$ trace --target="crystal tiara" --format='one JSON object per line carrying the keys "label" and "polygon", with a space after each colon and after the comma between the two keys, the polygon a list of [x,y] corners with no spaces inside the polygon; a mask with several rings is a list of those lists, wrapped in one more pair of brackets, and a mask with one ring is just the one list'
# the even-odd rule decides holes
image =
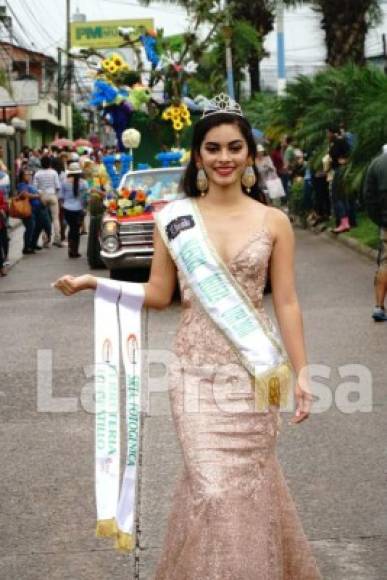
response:
{"label": "crystal tiara", "polygon": [[216,114],[222,113],[238,115],[243,117],[243,113],[240,105],[233,99],[225,93],[222,93],[209,100],[206,104],[203,111],[202,118],[205,118],[211,115]]}

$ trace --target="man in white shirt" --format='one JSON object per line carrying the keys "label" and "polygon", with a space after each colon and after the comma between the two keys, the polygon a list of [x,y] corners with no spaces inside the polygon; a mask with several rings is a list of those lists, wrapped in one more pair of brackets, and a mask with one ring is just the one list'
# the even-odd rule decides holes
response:
{"label": "man in white shirt", "polygon": [[33,180],[33,185],[41,195],[42,202],[47,206],[48,206],[51,214],[54,230],[54,240],[53,245],[60,247],[64,247],[61,241],[59,215],[59,204],[58,197],[61,188],[58,174],[51,166],[51,159],[47,156],[43,156],[41,160],[41,168],[35,174]]}

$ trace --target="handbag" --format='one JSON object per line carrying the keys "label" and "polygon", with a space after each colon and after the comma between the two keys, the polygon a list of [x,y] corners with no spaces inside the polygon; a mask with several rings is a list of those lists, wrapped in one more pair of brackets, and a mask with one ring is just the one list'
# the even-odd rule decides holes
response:
{"label": "handbag", "polygon": [[32,211],[31,205],[28,198],[13,197],[10,199],[9,212],[9,216],[13,218],[24,219],[31,217]]}
{"label": "handbag", "polygon": [[271,200],[281,198],[286,196],[286,194],[281,180],[278,176],[274,178],[266,180],[266,186],[268,193],[269,196]]}

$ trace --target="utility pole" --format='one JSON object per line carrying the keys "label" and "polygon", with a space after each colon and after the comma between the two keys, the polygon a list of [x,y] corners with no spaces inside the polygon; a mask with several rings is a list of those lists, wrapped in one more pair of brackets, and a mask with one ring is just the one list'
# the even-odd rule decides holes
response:
{"label": "utility pole", "polygon": [[277,89],[278,95],[283,95],[286,90],[286,72],[285,49],[284,19],[284,7],[283,0],[277,0]]}
{"label": "utility pole", "polygon": [[227,91],[229,96],[233,99],[235,99],[234,80],[233,72],[232,51],[231,47],[232,33],[232,28],[230,22],[229,13],[227,7],[227,0],[220,0],[220,7],[222,11],[226,10],[226,24],[223,28],[223,33],[225,40],[226,65],[227,81]]}
{"label": "utility pole", "polygon": [[58,121],[61,121],[62,117],[62,50],[59,46],[57,52],[58,69],[57,78],[57,108],[58,112],[57,115]]}
{"label": "utility pole", "polygon": [[67,92],[66,124],[68,131],[68,138],[72,140],[73,138],[72,115],[72,102],[71,104],[72,96],[72,62],[70,53],[71,47],[71,0],[66,0],[66,60]]}

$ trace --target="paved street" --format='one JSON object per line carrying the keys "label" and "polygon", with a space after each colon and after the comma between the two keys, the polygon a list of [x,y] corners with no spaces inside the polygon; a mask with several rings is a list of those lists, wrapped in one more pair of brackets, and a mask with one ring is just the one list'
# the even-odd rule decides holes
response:
{"label": "paved street", "polygon": [[[133,557],[117,554],[109,541],[94,539],[93,415],[84,408],[91,386],[84,369],[92,363],[93,346],[92,339],[93,294],[87,293],[68,299],[50,289],[50,282],[63,273],[79,274],[88,270],[85,258],[69,262],[66,249],[53,248],[22,259],[0,283],[1,354],[0,425],[2,476],[0,482],[0,578],[6,580],[133,580],[150,580],[160,551],[174,480],[182,462],[168,410],[166,393],[151,394],[150,413],[144,418],[139,516],[140,546]],[[339,411],[335,404],[300,427],[288,427],[286,419],[279,443],[279,456],[325,580],[381,580],[386,577],[386,497],[383,471],[386,457],[387,414],[385,390],[387,326],[374,324],[370,316],[373,304],[372,285],[374,266],[371,261],[340,245],[302,231],[298,233],[297,267],[299,294],[304,313],[306,335],[310,362],[331,366],[332,374],[325,382],[334,394],[340,381],[337,369],[342,365],[360,364],[370,368],[373,378],[373,412],[348,413],[349,405]],[[172,341],[179,308],[175,306],[167,311],[148,313],[144,320],[146,340],[150,349],[166,348]],[[53,397],[67,397],[68,412],[38,412],[38,361],[49,356],[45,350],[53,353]],[[154,363],[149,370],[152,385],[162,380],[163,368]],[[21,228],[13,232],[12,257],[17,258],[20,248]],[[41,371],[40,384],[49,376]]]}

